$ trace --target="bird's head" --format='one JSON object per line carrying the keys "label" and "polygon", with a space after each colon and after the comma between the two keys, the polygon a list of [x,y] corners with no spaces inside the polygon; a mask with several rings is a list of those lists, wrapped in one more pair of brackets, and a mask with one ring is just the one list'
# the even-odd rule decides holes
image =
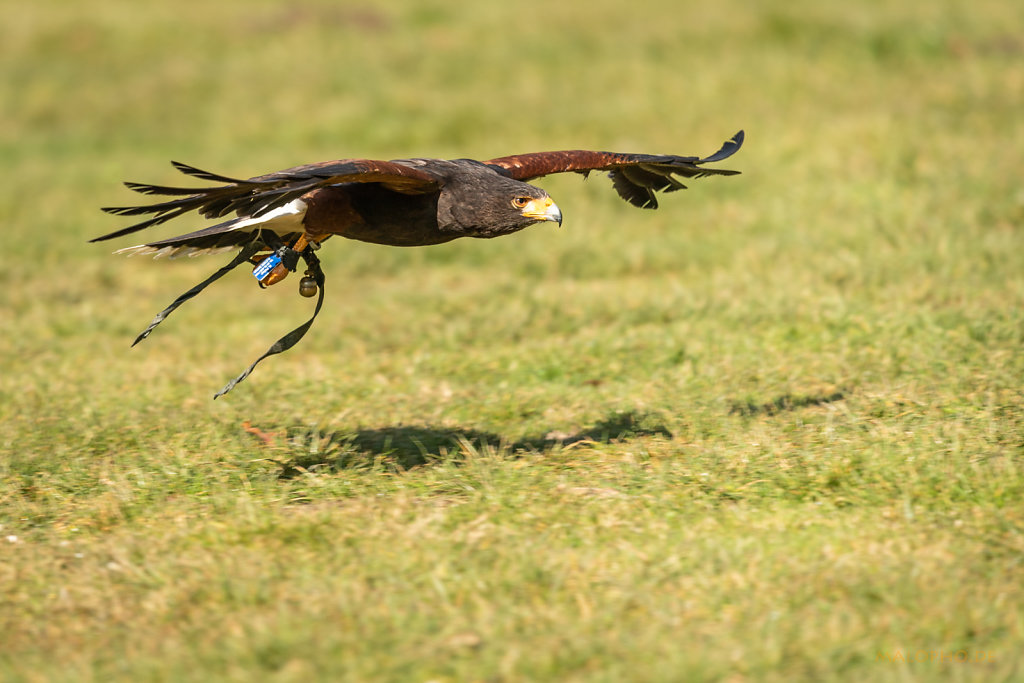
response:
{"label": "bird's head", "polygon": [[556,222],[560,228],[562,221],[561,211],[550,196],[544,191],[526,184],[529,189],[535,191],[530,194],[516,193],[509,202],[513,210],[526,221],[527,225],[537,222]]}
{"label": "bird's head", "polygon": [[538,222],[554,222],[561,226],[562,216],[559,209],[547,192],[537,187],[493,173],[484,175],[472,175],[464,181],[448,185],[441,194],[438,209],[439,224],[446,230],[454,230],[469,236],[481,238],[491,238],[513,233]]}

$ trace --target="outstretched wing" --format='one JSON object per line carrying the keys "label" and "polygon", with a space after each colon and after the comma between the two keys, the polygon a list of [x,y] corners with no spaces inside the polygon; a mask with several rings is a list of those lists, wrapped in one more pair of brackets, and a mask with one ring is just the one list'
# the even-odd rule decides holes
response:
{"label": "outstretched wing", "polygon": [[519,180],[525,181],[555,173],[574,172],[586,175],[593,171],[607,171],[618,194],[629,203],[642,208],[657,208],[656,190],[668,192],[686,188],[676,177],[697,178],[709,175],[736,175],[738,171],[710,168],[704,168],[703,164],[720,161],[733,155],[743,144],[745,132],[739,131],[716,152],[708,157],[614,153],[581,150],[544,152],[503,157],[485,162],[504,175]]}
{"label": "outstretched wing", "polygon": [[126,187],[143,194],[175,197],[179,198],[142,206],[108,207],[102,210],[118,216],[153,216],[138,223],[91,240],[97,242],[130,234],[167,221],[195,210],[207,218],[219,218],[234,212],[243,217],[254,218],[279,208],[317,188],[340,183],[378,183],[396,192],[407,194],[429,193],[439,188],[441,179],[422,167],[411,163],[356,159],[349,159],[300,166],[244,180],[213,174],[176,161],[171,163],[182,173],[199,179],[222,184],[205,188],[181,188],[127,182]]}

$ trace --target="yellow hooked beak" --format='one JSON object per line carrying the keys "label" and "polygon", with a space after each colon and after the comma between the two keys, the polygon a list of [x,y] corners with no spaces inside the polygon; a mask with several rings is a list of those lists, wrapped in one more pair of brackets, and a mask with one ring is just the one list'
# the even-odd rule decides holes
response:
{"label": "yellow hooked beak", "polygon": [[523,216],[534,220],[556,222],[560,227],[562,223],[562,214],[557,206],[550,197],[540,199],[534,199],[528,202],[523,208],[521,212]]}

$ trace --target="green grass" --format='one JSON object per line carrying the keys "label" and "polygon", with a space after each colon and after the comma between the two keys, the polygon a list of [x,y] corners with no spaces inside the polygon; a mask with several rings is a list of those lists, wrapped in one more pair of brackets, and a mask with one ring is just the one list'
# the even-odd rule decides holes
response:
{"label": "green grass", "polygon": [[[0,26],[0,214],[6,237],[0,278],[0,679],[13,681],[432,680],[1014,681],[1024,676],[1024,200],[1021,186],[1024,10],[998,0],[887,3],[579,2],[342,4],[338,3],[43,1],[7,8]],[[211,394],[309,312],[293,281],[263,292],[242,272],[218,282],[130,352],[127,345],[156,311],[227,258],[163,262],[120,258],[84,241],[122,225],[97,209],[130,200],[119,180],[176,181],[169,158],[243,177],[329,157],[476,157],[564,147],[706,154],[741,127],[748,144],[729,165],[743,176],[705,179],[646,213],[623,204],[604,178],[552,177],[542,182],[565,212],[565,228],[535,227],[511,237],[407,250],[333,241],[324,246],[328,304],[308,337],[216,403]],[[193,219],[154,231],[160,237],[200,226]]]}

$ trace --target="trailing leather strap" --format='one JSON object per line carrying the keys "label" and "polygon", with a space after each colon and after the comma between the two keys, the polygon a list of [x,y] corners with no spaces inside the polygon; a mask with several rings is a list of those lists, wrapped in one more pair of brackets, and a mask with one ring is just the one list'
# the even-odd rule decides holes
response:
{"label": "trailing leather strap", "polygon": [[250,366],[237,377],[229,382],[212,397],[215,399],[227,393],[248,376],[261,361],[270,356],[284,352],[296,344],[306,333],[311,326],[321,309],[324,298],[325,288],[324,290],[325,278],[318,259],[311,244],[305,248],[302,252],[298,252],[307,265],[309,272],[317,283],[319,292],[313,315],[307,321],[278,340],[261,356],[254,361]]}
{"label": "trailing leather strap", "polygon": [[143,332],[138,335],[132,345],[134,346],[149,336],[151,332],[177,308],[204,290],[208,286],[244,262],[250,261],[257,252],[271,248],[281,258],[281,262],[291,271],[295,271],[300,257],[307,265],[309,274],[313,277],[318,287],[318,297],[313,314],[306,322],[282,337],[244,371],[214,395],[215,399],[225,394],[246,378],[263,359],[290,349],[305,335],[321,310],[324,299],[325,277],[318,258],[313,251],[320,245],[311,242],[301,251],[297,251],[282,243],[276,234],[269,232],[261,232],[259,237],[245,245],[231,261],[206,279],[182,294],[156,316]]}
{"label": "trailing leather strap", "polygon": [[198,284],[179,296],[169,305],[159,313],[155,317],[144,331],[139,334],[132,344],[133,347],[149,336],[153,329],[157,326],[182,304],[194,297],[214,282],[242,263],[247,261],[257,252],[266,247],[258,240],[254,240],[243,247],[233,260],[202,282]]}

